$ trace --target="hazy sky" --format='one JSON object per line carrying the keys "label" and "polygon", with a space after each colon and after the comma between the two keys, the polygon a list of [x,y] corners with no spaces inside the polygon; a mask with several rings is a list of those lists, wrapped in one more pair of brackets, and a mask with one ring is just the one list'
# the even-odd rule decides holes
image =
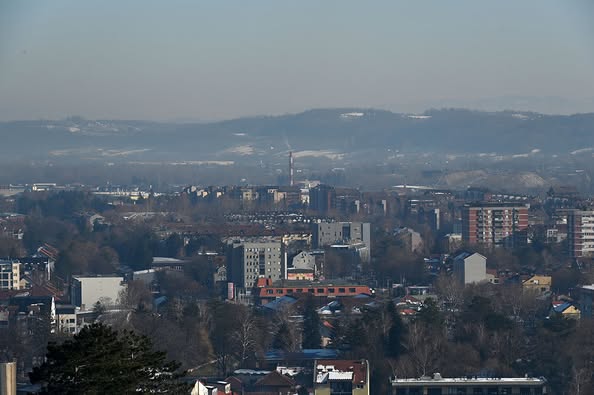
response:
{"label": "hazy sky", "polygon": [[73,114],[91,118],[162,119],[216,119],[259,114],[277,114],[319,107],[374,107],[398,111],[421,111],[431,106],[460,106],[489,107],[523,105],[551,112],[594,111],[594,0],[508,0],[486,1],[469,0],[303,1],[197,1],[54,0],[50,1],[0,0],[0,119],[62,118]]}

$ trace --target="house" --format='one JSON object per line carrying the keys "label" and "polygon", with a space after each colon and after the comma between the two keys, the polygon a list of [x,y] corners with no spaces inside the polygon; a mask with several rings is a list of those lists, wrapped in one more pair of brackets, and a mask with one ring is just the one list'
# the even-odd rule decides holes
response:
{"label": "house", "polygon": [[253,391],[249,391],[251,392],[266,394],[271,393],[281,395],[290,395],[295,393],[296,382],[292,379],[282,374],[276,370],[274,370],[258,380],[256,382],[253,387]]}
{"label": "house", "polygon": [[570,302],[553,302],[551,311],[550,316],[555,315],[559,315],[564,318],[576,319],[580,319],[580,310]]}
{"label": "house", "polygon": [[198,379],[195,383],[195,384],[190,393],[192,395],[219,395],[226,394],[223,392],[219,392],[217,387],[213,385],[206,384],[199,380]]}
{"label": "house", "polygon": [[530,278],[522,282],[522,286],[523,290],[533,291],[533,292],[542,294],[543,293],[550,292],[551,288],[552,280],[551,276],[535,275]]}
{"label": "house", "polygon": [[328,395],[337,394],[370,395],[369,380],[369,364],[367,360],[316,360],[314,366],[314,395]]}
{"label": "house", "polygon": [[486,257],[478,253],[462,252],[454,258],[453,271],[454,277],[458,279],[463,284],[480,283],[488,280],[486,268]]}
{"label": "house", "polygon": [[292,260],[292,267],[295,269],[299,269],[315,271],[316,255],[310,252],[302,251],[294,256]]}
{"label": "house", "polygon": [[487,281],[492,284],[498,284],[500,283],[500,279],[498,273],[496,269],[487,269],[486,272]]}

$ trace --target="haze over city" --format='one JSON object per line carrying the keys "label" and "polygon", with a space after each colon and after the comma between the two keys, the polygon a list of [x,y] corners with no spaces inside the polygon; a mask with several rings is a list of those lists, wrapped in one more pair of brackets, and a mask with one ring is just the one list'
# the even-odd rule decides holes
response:
{"label": "haze over city", "polygon": [[510,109],[564,114],[594,111],[594,3],[588,0],[565,1],[541,0],[482,2],[464,0],[423,2],[381,1],[366,3],[351,1],[250,2],[176,1],[167,2],[115,1],[87,2],[61,0],[49,2],[21,1],[0,3],[0,120],[57,119],[77,115],[92,119],[215,120],[245,116],[294,113],[313,108],[356,107],[384,109],[399,112],[420,112],[429,108],[462,107],[492,111]]}
{"label": "haze over city", "polygon": [[0,0],[0,394],[381,395],[594,395],[594,0],[572,0],[294,1]]}

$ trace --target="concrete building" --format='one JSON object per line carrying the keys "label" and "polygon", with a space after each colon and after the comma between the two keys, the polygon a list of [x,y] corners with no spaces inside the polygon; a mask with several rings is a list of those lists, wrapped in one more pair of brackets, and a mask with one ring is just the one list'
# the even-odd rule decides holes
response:
{"label": "concrete building", "polygon": [[546,394],[546,380],[542,378],[522,377],[524,378],[481,378],[477,377],[447,378],[442,378],[439,373],[435,373],[432,377],[410,378],[396,378],[391,380],[392,386],[392,395],[438,395],[461,394],[484,395],[498,394],[515,395],[539,395]]}
{"label": "concrete building", "polygon": [[419,232],[417,232],[412,229],[406,227],[397,228],[394,232],[395,236],[404,242],[410,252],[419,251],[423,245],[423,241],[421,236]]}
{"label": "concrete building", "polygon": [[73,276],[71,287],[71,304],[83,310],[92,310],[94,305],[98,302],[108,306],[112,306],[118,303],[120,292],[126,288],[123,282],[123,277],[119,276]]}
{"label": "concrete building", "polygon": [[474,204],[466,204],[462,209],[462,237],[464,242],[468,244],[483,244],[491,246],[501,246],[513,248],[527,244],[528,212],[528,205],[524,204],[510,203],[476,203]]}
{"label": "concrete building", "polygon": [[369,364],[367,360],[316,360],[314,366],[315,370],[314,377],[314,395],[332,395],[336,394],[343,395],[369,395],[370,391],[369,380],[370,376],[369,371]]}
{"label": "concrete building", "polygon": [[331,210],[335,208],[335,201],[336,193],[334,187],[322,184],[321,184],[309,189],[309,205],[310,209],[314,210],[321,213],[326,213]]}
{"label": "concrete building", "polygon": [[486,257],[477,253],[464,252],[454,257],[453,271],[454,277],[458,279],[463,284],[467,284],[483,282],[488,280],[486,269]]}
{"label": "concrete building", "polygon": [[594,255],[594,210],[585,211],[577,210],[570,210],[567,215],[567,236],[569,248],[569,253],[572,258],[593,257]]}
{"label": "concrete building", "polygon": [[263,238],[258,239],[244,240],[235,240],[228,246],[227,263],[226,265],[228,281],[233,282],[236,288],[245,289],[247,294],[254,286],[258,278],[262,277],[271,279],[273,281],[284,279],[286,275],[286,267],[284,249],[281,240],[272,238],[269,239]]}
{"label": "concrete building", "polygon": [[17,290],[21,289],[20,263],[8,260],[2,260],[0,263],[0,290]]}
{"label": "concrete building", "polygon": [[312,240],[313,248],[321,248],[335,244],[343,244],[364,243],[368,248],[369,255],[371,255],[371,228],[370,223],[354,222],[320,222],[312,225]]}
{"label": "concrete building", "polygon": [[77,321],[77,310],[75,306],[71,305],[56,305],[56,323],[57,329],[59,333],[70,334],[74,334],[78,332]]}

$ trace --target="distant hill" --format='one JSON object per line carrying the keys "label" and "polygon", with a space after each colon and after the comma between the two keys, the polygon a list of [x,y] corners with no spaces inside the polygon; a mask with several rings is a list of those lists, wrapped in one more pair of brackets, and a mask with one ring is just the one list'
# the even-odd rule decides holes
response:
{"label": "distant hill", "polygon": [[61,121],[25,121],[0,123],[0,153],[4,160],[24,159],[29,160],[179,161],[272,160],[281,160],[290,149],[299,157],[325,158],[329,160],[367,158],[389,149],[393,152],[450,154],[491,153],[502,155],[523,154],[533,152],[564,155],[574,151],[594,147],[594,114],[579,114],[567,116],[556,116],[525,112],[485,112],[456,109],[431,110],[419,115],[394,113],[387,111],[368,109],[345,108],[341,109],[316,109],[297,114],[243,118],[211,123],[164,123],[137,121],[92,121],[75,118]]}

